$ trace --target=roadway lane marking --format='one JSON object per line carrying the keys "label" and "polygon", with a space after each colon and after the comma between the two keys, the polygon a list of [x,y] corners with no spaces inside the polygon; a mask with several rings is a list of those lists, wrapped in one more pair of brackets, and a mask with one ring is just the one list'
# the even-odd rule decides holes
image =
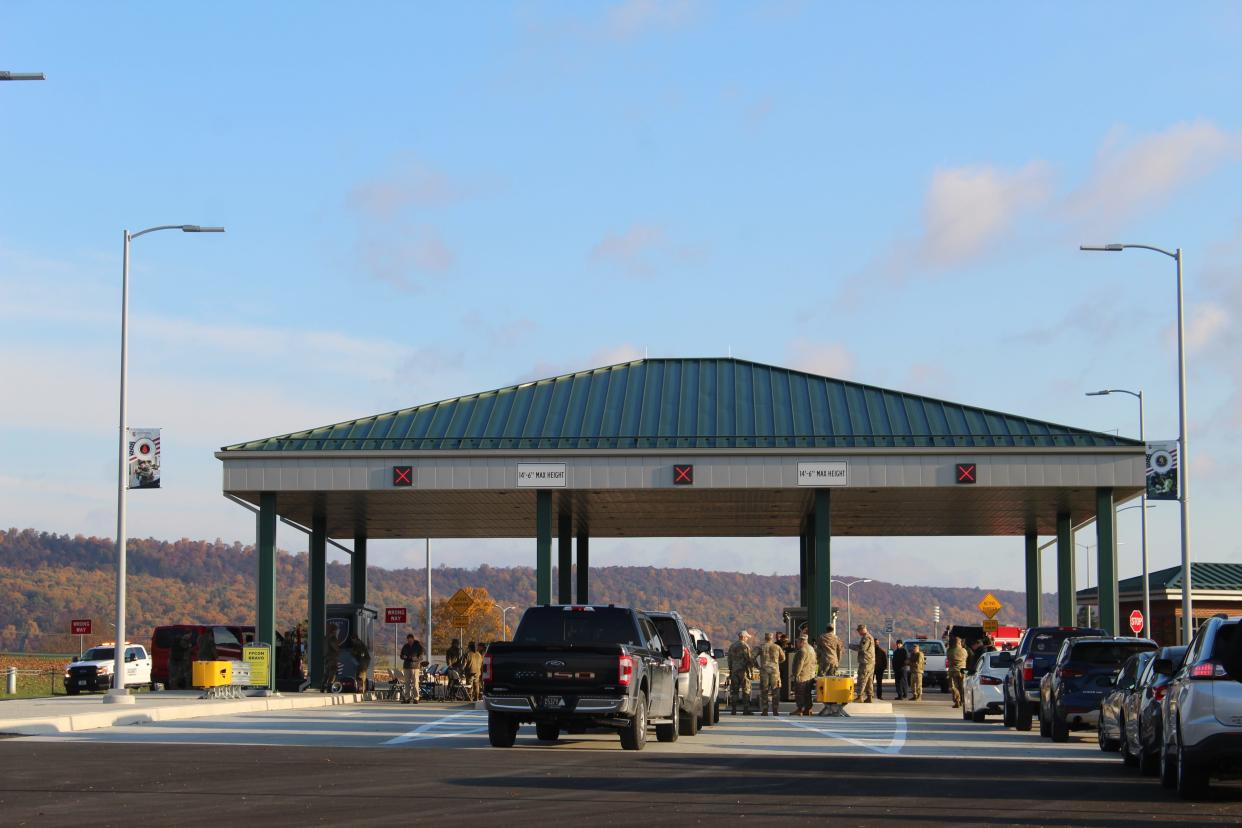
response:
{"label": "roadway lane marking", "polygon": [[395,745],[418,741],[442,738],[449,738],[485,732],[487,728],[486,714],[479,711],[466,711],[438,718],[434,720],[420,725],[413,730],[384,742],[383,745]]}
{"label": "roadway lane marking", "polygon": [[[898,714],[894,719],[893,727],[887,744],[876,744],[890,732],[884,728],[876,726],[877,722],[842,722],[837,726],[818,726],[814,723],[790,719],[781,719],[786,725],[812,732],[884,755],[899,755],[905,744],[907,732],[906,720],[904,716]],[[865,735],[871,733],[881,734],[879,739]]]}

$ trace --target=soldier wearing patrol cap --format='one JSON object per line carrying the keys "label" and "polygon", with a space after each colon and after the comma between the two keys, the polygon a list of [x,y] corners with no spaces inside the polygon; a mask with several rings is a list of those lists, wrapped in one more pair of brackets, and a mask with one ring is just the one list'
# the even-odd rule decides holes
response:
{"label": "soldier wearing patrol cap", "polygon": [[774,642],[772,632],[764,634],[764,644],[759,648],[757,661],[760,667],[760,697],[761,715],[768,716],[770,707],[773,715],[779,715],[780,666],[785,660],[784,650]]}
{"label": "soldier wearing patrol cap", "polygon": [[752,715],[751,704],[751,686],[750,671],[754,665],[753,655],[746,641],[750,636],[746,630],[738,631],[737,639],[729,649],[727,657],[730,674],[730,707],[732,715],[736,716],[739,696],[744,698],[744,715]]}
{"label": "soldier wearing patrol cap", "polygon": [[815,681],[818,670],[818,662],[816,654],[809,642],[809,635],[804,632],[799,635],[798,646],[793,656],[793,662],[791,666],[791,681],[795,694],[795,710],[790,714],[808,716],[812,714]]}

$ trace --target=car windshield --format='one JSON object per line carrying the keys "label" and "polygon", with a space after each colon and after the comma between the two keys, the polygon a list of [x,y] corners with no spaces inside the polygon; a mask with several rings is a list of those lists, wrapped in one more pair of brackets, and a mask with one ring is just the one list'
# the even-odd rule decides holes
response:
{"label": "car windshield", "polygon": [[908,642],[904,645],[908,651],[913,652],[913,646],[917,644],[925,655],[935,655],[937,656],[945,654],[945,649],[943,643],[939,641],[925,640],[918,640],[920,641]]}
{"label": "car windshield", "polygon": [[113,647],[95,647],[86,651],[81,660],[84,661],[91,661],[112,660],[116,658]]}
{"label": "car windshield", "polygon": [[623,644],[634,645],[638,643],[638,632],[632,616],[628,611],[617,609],[596,609],[589,611],[569,611],[557,608],[533,608],[524,614],[512,640],[519,643],[576,644]]}
{"label": "car windshield", "polygon": [[1134,654],[1153,650],[1152,645],[1143,643],[1123,644],[1108,642],[1085,642],[1074,645],[1069,661],[1099,666],[1117,666]]}
{"label": "car windshield", "polygon": [[1038,654],[1056,654],[1065,640],[1081,634],[1078,630],[1057,630],[1041,632],[1035,635],[1031,645],[1030,652]]}

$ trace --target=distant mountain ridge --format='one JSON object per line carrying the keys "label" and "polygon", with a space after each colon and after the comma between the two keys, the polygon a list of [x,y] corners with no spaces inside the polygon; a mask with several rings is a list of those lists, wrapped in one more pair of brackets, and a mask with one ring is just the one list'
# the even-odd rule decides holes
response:
{"label": "distant mountain ridge", "polygon": [[[93,618],[97,641],[107,637],[115,599],[114,541],[106,538],[60,535],[28,529],[0,530],[0,596],[9,596],[0,603],[0,649],[58,651],[76,650],[77,640],[67,635],[70,618]],[[131,641],[148,640],[153,626],[184,621],[253,623],[255,558],[253,546],[216,541],[133,539],[128,545],[128,625]],[[798,576],[763,575],[695,569],[607,566],[591,568],[592,601],[680,611],[690,624],[703,627],[717,642],[731,639],[740,628],[756,632],[782,629],[782,609],[797,604]],[[986,589],[903,586],[877,581],[853,589],[852,619],[882,631],[884,618],[893,617],[896,636],[932,635],[931,607],[940,605],[943,622],[978,623],[977,605]],[[521,608],[535,601],[534,568],[481,566],[474,569],[441,566],[432,570],[433,601],[442,600],[463,586],[485,587],[494,599]],[[368,568],[370,602],[378,606],[408,606],[417,620],[424,613],[425,570]],[[305,617],[308,556],[281,551],[277,561],[278,623],[283,630]],[[1026,600],[1022,591],[991,590],[1006,607],[997,617],[1002,623],[1021,623]],[[348,600],[348,565],[328,564],[328,601],[341,602]],[[1045,618],[1055,617],[1055,596],[1043,596]],[[845,619],[844,596],[835,594],[842,626]]]}

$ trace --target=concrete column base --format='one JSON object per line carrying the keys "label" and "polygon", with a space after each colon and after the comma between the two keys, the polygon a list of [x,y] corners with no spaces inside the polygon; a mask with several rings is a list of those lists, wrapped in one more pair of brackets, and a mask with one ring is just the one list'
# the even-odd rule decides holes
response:
{"label": "concrete column base", "polygon": [[132,705],[136,704],[136,698],[125,689],[109,689],[102,699],[104,704],[123,704]]}

